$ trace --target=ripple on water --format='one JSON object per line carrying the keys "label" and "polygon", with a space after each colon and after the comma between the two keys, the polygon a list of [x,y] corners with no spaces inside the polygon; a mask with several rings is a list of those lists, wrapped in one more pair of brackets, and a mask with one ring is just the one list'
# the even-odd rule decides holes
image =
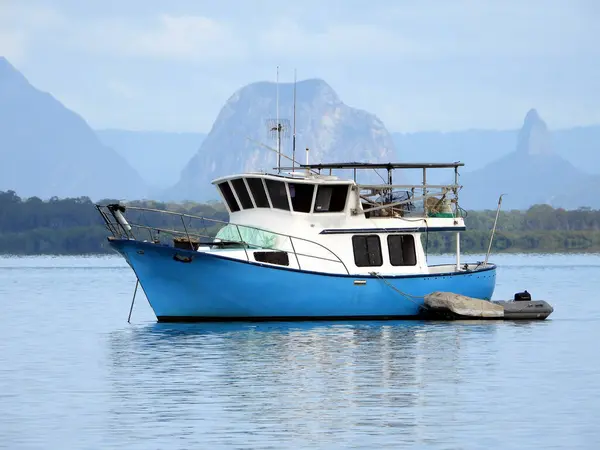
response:
{"label": "ripple on water", "polygon": [[597,270],[578,255],[573,261],[582,267],[565,270],[569,259],[561,257],[559,263],[520,256],[521,265],[506,266],[498,272],[498,295],[507,296],[524,286],[552,302],[556,309],[550,321],[535,323],[469,322],[428,323],[414,322],[353,322],[197,324],[157,324],[145,302],[137,302],[130,327],[126,322],[135,277],[112,259],[57,259],[56,270],[46,261],[0,260],[0,297],[3,308],[3,325],[0,329],[0,404],[4,418],[0,423],[0,441],[9,448],[397,448],[403,445],[420,448],[596,448],[600,438],[596,423],[600,410],[600,364],[597,357],[600,311],[596,297]]}

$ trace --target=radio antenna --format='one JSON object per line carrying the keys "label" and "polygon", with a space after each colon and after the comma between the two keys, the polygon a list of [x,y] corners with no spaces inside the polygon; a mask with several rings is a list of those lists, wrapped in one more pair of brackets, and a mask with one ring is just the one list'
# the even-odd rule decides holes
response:
{"label": "radio antenna", "polygon": [[297,83],[296,68],[294,71],[294,77],[293,100],[293,128],[292,151],[292,172],[296,171],[295,170],[295,160],[296,138],[296,81]]}
{"label": "radio antenna", "polygon": [[277,66],[276,87],[276,116],[277,124],[276,122],[277,130],[277,153],[278,151],[277,167],[278,173],[280,173],[281,161],[281,140],[280,136],[281,130],[281,125],[279,121],[279,66]]}

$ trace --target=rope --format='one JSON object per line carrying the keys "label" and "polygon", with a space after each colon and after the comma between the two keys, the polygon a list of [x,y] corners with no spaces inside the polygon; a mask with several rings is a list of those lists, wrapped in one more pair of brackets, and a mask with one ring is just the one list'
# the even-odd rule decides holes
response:
{"label": "rope", "polygon": [[417,296],[401,291],[394,286],[378,273],[376,272],[370,272],[370,275],[372,275],[380,279],[389,287],[419,307],[428,308],[426,304],[421,304],[411,299],[411,298],[420,299],[424,299],[424,296]]}

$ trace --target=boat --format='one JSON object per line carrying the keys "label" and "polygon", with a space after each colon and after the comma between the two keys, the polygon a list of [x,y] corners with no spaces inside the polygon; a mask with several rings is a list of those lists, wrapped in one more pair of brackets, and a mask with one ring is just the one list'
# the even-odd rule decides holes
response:
{"label": "boat", "polygon": [[[280,161],[273,170],[228,175],[212,181],[229,214],[229,220],[219,220],[186,213],[115,203],[96,206],[110,232],[108,243],[129,263],[159,322],[247,321],[280,320],[419,319],[423,310],[424,297],[434,292],[448,292],[491,301],[496,281],[496,265],[488,262],[461,262],[460,235],[465,229],[464,212],[459,203],[459,169],[465,163],[377,163],[351,162],[310,164],[306,162],[302,165],[292,160],[292,167],[281,167]],[[456,254],[449,264],[428,265],[427,246],[430,233],[449,233],[455,236]],[[421,182],[414,184],[393,184],[404,172],[417,170],[422,176]],[[433,170],[450,170],[447,184],[428,184],[427,179]],[[380,175],[382,182],[363,184],[357,183],[357,175],[366,172]],[[154,219],[141,223],[147,215],[166,217],[167,221]]]}

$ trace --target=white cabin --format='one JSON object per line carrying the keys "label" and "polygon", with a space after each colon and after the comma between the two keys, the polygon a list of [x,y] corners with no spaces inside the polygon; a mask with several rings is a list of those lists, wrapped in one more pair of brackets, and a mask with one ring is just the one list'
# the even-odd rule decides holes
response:
{"label": "white cabin", "polygon": [[[467,269],[460,266],[460,251],[458,238],[456,264],[440,266],[428,266],[421,238],[422,233],[449,231],[458,233],[466,229],[458,204],[458,169],[463,163],[435,164],[399,164],[339,163],[295,166],[292,171],[275,174],[263,173],[244,173],[218,178],[214,182],[230,214],[230,223],[216,235],[221,242],[244,242],[250,246],[201,246],[198,251],[222,252],[223,256],[310,271],[333,273],[397,275],[453,272]],[[388,171],[388,184],[362,185],[356,183],[356,169],[383,169]],[[424,181],[419,185],[393,185],[392,174],[394,169],[421,169]],[[427,185],[427,169],[450,168],[454,169],[454,184],[442,185]],[[331,174],[334,169],[354,169],[354,179],[341,179]],[[328,175],[321,174],[321,170],[330,170]]]}

